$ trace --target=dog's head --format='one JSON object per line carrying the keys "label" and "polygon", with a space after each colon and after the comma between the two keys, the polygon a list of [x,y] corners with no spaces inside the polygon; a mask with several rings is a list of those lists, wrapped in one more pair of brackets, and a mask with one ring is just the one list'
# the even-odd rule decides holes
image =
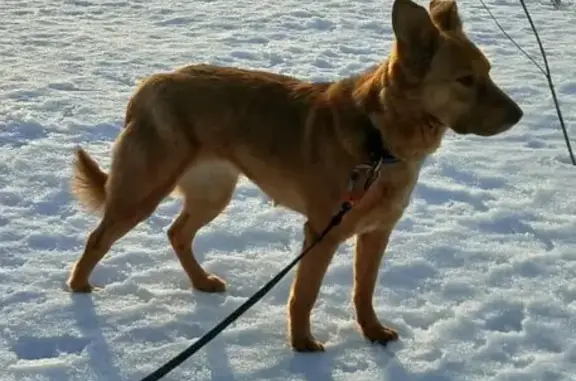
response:
{"label": "dog's head", "polygon": [[396,39],[394,60],[406,77],[414,84],[425,112],[460,134],[474,134],[484,136],[490,136],[506,131],[519,122],[523,114],[521,108],[493,82],[490,76],[490,64],[488,60],[475,44],[468,39],[463,30],[455,0],[430,0],[429,12],[424,8],[410,0],[395,0],[392,11],[392,23]]}

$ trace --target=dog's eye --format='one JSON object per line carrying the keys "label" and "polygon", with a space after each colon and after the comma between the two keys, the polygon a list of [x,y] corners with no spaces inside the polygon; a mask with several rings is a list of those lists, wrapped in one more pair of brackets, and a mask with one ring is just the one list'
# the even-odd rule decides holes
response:
{"label": "dog's eye", "polygon": [[475,81],[475,80],[474,76],[470,75],[466,75],[457,78],[457,82],[466,87],[471,87],[474,85]]}

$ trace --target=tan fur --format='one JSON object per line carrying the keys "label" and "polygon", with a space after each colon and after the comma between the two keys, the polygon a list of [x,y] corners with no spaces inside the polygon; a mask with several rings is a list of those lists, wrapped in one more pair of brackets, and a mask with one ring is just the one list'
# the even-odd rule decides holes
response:
{"label": "tan fur", "polygon": [[488,60],[463,32],[455,1],[431,0],[430,12],[409,0],[394,0],[392,22],[396,39],[392,52],[384,62],[360,75],[329,83],[309,83],[287,76],[260,71],[205,65],[193,65],[168,73],[155,74],[141,84],[128,104],[124,129],[116,141],[109,178],[83,150],[78,151],[74,184],[78,198],[92,208],[103,207],[102,220],[88,238],[84,252],[72,269],[68,284],[73,291],[91,291],[89,276],[96,265],[116,241],[151,214],[161,200],[176,189],[184,198],[183,210],[169,229],[168,236],[182,266],[194,287],[207,293],[225,290],[225,282],[215,275],[207,273],[194,258],[191,246],[197,232],[216,217],[228,204],[240,173],[250,179],[277,203],[306,216],[304,247],[308,245],[326,225],[342,200],[350,173],[356,165],[367,162],[365,143],[368,128],[378,128],[384,144],[401,162],[384,165],[378,178],[342,222],[303,259],[297,270],[288,305],[291,346],[298,351],[319,351],[324,346],[313,338],[310,326],[310,314],[325,272],[338,245],[350,237],[357,236],[354,270],[354,304],[360,329],[368,339],[384,343],[397,338],[396,332],[381,325],[374,311],[372,298],[379,265],[391,232],[407,206],[423,160],[438,148],[448,127],[458,133],[487,136],[501,133],[516,124],[522,116],[521,109],[490,80]]}
{"label": "tan fur", "polygon": [[91,211],[96,211],[100,210],[104,203],[106,198],[105,186],[108,176],[100,169],[98,164],[81,148],[76,151],[75,174],[72,192],[78,199],[82,200],[83,204]]}

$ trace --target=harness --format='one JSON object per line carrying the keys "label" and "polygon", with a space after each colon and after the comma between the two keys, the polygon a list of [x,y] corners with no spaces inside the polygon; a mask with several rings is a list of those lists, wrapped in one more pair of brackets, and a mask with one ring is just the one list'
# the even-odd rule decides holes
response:
{"label": "harness", "polygon": [[[350,175],[345,195],[341,205],[341,210],[349,210],[355,205],[378,177],[380,173],[380,169],[383,164],[393,164],[401,161],[391,153],[384,145],[380,132],[371,120],[365,129],[365,138],[364,149],[368,156],[368,162],[355,166]],[[365,179],[359,192],[359,183],[361,178]]]}

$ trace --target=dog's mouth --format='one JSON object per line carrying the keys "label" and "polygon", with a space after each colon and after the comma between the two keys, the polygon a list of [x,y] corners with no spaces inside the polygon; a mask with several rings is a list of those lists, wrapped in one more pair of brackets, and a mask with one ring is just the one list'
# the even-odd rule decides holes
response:
{"label": "dog's mouth", "polygon": [[508,130],[513,127],[516,123],[507,123],[503,124],[498,126],[498,127],[490,129],[480,129],[477,131],[471,131],[473,134],[484,137],[488,137],[500,134]]}
{"label": "dog's mouth", "polygon": [[463,125],[455,124],[449,127],[457,134],[460,135],[475,135],[483,137],[489,137],[497,135],[502,133],[512,128],[516,123],[504,123],[494,126],[487,127],[482,125]]}
{"label": "dog's mouth", "polygon": [[472,131],[473,129],[468,126],[464,126],[459,124],[451,124],[453,125],[449,125],[450,129],[459,135],[468,135],[473,133]]}
{"label": "dog's mouth", "polygon": [[463,135],[471,134],[484,137],[494,136],[505,132],[516,126],[523,116],[523,112],[517,104],[512,103],[506,107],[500,107],[488,113],[475,112],[448,125],[455,133]]}

